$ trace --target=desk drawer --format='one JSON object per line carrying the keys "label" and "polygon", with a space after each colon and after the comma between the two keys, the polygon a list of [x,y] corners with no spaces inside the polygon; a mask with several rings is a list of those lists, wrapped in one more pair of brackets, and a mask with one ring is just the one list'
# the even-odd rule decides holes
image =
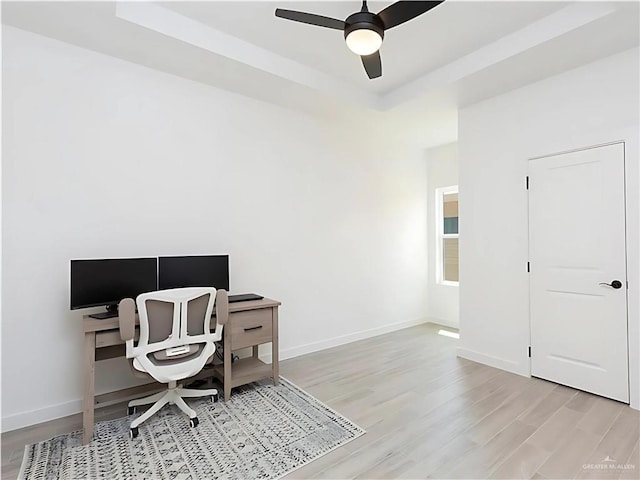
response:
{"label": "desk drawer", "polygon": [[231,313],[228,323],[226,333],[231,336],[231,348],[234,350],[272,341],[272,308]]}

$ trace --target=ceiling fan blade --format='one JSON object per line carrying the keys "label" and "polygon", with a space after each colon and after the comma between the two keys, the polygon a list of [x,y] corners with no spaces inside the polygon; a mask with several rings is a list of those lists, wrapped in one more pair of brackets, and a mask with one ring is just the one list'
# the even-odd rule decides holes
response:
{"label": "ceiling fan blade", "polygon": [[399,1],[389,6],[381,11],[377,14],[383,22],[385,26],[385,30],[395,27],[416,17],[441,4],[444,0],[440,1]]}
{"label": "ceiling fan blade", "polygon": [[381,59],[379,51],[377,51],[371,55],[361,56],[363,65],[367,74],[370,79],[379,78],[382,74],[382,70]]}
{"label": "ceiling fan blade", "polygon": [[275,16],[282,18],[312,25],[335,29],[338,30],[344,30],[345,26],[345,22],[341,20],[314,14],[289,10],[277,8],[275,11]]}

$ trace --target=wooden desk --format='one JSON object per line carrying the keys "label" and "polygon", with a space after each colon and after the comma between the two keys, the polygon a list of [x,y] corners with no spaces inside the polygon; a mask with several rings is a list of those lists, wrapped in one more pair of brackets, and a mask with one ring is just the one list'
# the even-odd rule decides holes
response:
{"label": "wooden desk", "polygon": [[[265,298],[261,300],[229,303],[229,319],[223,330],[224,354],[224,363],[215,367],[211,370],[204,370],[190,380],[215,376],[223,382],[225,402],[230,396],[232,388],[270,376],[276,385],[279,379],[278,356],[278,308],[281,302]],[[157,382],[95,396],[95,361],[125,356],[124,342],[120,338],[118,317],[100,320],[84,315],[83,319],[84,347],[83,444],[87,444],[93,436],[94,408],[132,399],[154,390],[164,390],[166,386]],[[258,359],[258,344],[272,342],[272,364],[268,365]],[[252,347],[252,356],[232,363],[231,359],[232,351],[246,347]]]}

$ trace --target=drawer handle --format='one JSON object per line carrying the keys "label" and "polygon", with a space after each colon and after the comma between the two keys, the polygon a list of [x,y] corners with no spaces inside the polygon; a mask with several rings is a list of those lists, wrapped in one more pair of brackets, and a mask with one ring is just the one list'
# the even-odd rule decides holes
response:
{"label": "drawer handle", "polygon": [[244,328],[244,330],[245,332],[255,330],[260,329],[264,326],[261,325],[259,326],[252,327],[246,328]]}

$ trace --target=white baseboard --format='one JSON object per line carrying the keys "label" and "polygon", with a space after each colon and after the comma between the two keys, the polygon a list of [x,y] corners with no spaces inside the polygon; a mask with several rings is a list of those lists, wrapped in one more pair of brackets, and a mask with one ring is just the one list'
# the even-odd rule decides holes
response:
{"label": "white baseboard", "polygon": [[443,326],[458,330],[459,330],[459,323],[444,319],[437,318],[433,317],[429,317],[426,322],[429,323]]}
{"label": "white baseboard", "polygon": [[[280,360],[283,360],[345,344],[421,324],[427,323],[427,317],[388,325],[341,336],[296,347],[280,350]],[[19,413],[2,417],[2,432],[5,432],[52,420],[82,412],[82,400],[78,399],[36,410]],[[271,363],[271,354],[265,354],[260,356],[266,363]]]}
{"label": "white baseboard", "polygon": [[[373,337],[410,327],[422,324],[427,323],[428,318],[421,318],[403,322],[400,322],[371,329],[357,332],[299,346],[280,350],[280,360],[288,359],[338,346]],[[265,358],[270,361],[270,356]]]}
{"label": "white baseboard", "polygon": [[2,417],[2,432],[6,432],[60,418],[82,412],[82,399],[62,403],[35,410],[23,412]]}
{"label": "white baseboard", "polygon": [[530,377],[529,372],[525,370],[522,365],[517,362],[471,350],[461,347],[457,347],[457,356],[469,360],[496,368],[526,377]]}

